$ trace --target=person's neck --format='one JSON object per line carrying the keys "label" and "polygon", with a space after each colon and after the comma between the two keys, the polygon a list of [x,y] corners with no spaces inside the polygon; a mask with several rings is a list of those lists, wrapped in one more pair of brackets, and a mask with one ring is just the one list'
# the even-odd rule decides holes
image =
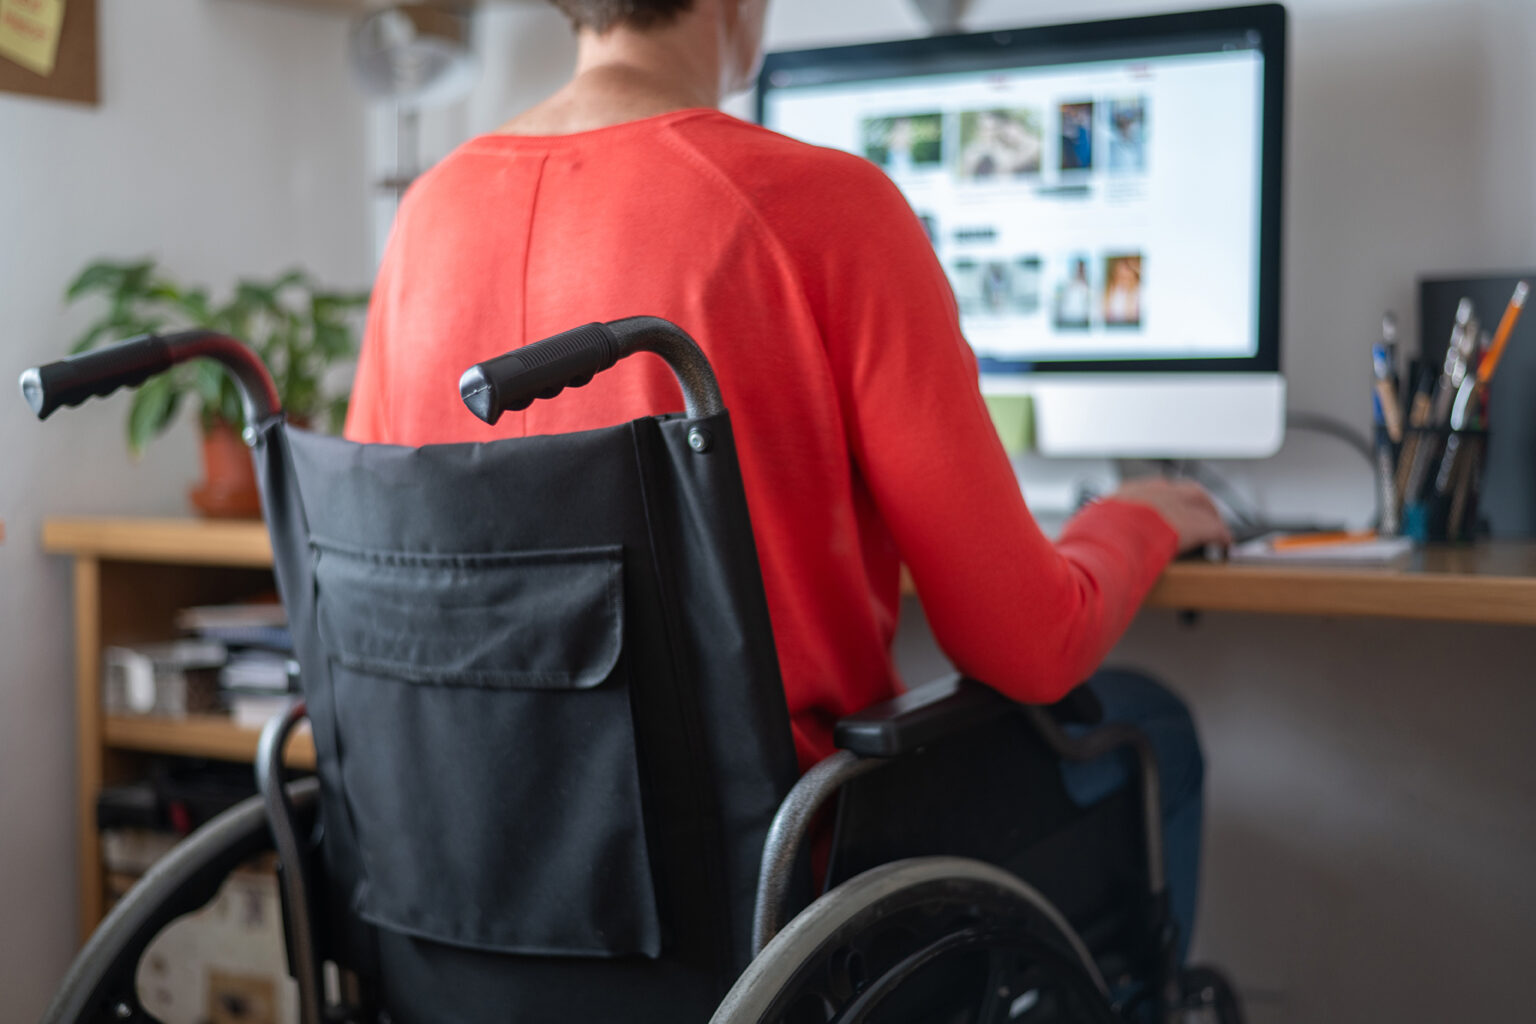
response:
{"label": "person's neck", "polygon": [[685,18],[671,26],[643,32],[617,28],[601,36],[585,31],[579,35],[577,67],[573,79],[551,97],[503,125],[498,131],[511,134],[556,135],[591,130],[685,109],[718,107],[722,95],[718,45],[692,19]]}

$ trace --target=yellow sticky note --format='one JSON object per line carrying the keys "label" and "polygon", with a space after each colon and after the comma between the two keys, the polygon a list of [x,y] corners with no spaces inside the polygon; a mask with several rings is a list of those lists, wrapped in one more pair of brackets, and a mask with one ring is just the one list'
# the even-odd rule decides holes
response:
{"label": "yellow sticky note", "polygon": [[0,0],[0,57],[5,57],[40,75],[47,76],[54,70],[66,0]]}

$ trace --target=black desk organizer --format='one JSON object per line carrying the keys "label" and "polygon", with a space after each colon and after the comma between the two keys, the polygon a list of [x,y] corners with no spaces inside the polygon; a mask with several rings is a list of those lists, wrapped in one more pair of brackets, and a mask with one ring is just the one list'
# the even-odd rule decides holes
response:
{"label": "black desk organizer", "polygon": [[[1529,302],[1525,314],[1514,328],[1490,389],[1490,414],[1486,431],[1469,432],[1483,435],[1484,450],[1479,462],[1482,472],[1481,487],[1473,490],[1480,497],[1466,522],[1481,525],[1483,535],[1501,539],[1536,539],[1536,310]],[[1471,299],[1486,329],[1494,329],[1518,280],[1536,281],[1536,270],[1495,275],[1422,278],[1419,283],[1419,358],[1437,368],[1442,361],[1458,303],[1464,297]],[[1435,526],[1434,503],[1428,504],[1429,528]],[[1449,432],[1440,431],[1441,443]]]}
{"label": "black desk organizer", "polygon": [[1481,515],[1491,431],[1486,429],[1406,428],[1403,443],[1394,452],[1394,463],[1405,450],[1411,459],[1422,459],[1425,466],[1418,486],[1410,495],[1403,482],[1409,476],[1406,466],[1399,475],[1399,487],[1404,494],[1401,533],[1420,541],[1437,542],[1465,542],[1490,535],[1488,525]]}

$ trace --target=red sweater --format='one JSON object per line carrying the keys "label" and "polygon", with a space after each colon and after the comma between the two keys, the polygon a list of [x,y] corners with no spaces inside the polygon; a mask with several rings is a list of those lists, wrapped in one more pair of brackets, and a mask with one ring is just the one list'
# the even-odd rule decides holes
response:
{"label": "red sweater", "polygon": [[659,359],[632,357],[584,387],[484,426],[462,408],[455,381],[466,366],[582,323],[646,314],[672,319],[701,343],[716,371],[733,423],[801,767],[829,753],[837,717],[899,692],[890,650],[899,610],[899,566],[909,566],[933,632],[955,666],[1021,701],[1052,702],[1090,674],[1123,630],[1176,547],[1174,531],[1148,507],[1106,500],[1077,515],[1053,545],[1029,515],[978,391],[975,361],[961,333],[952,292],[919,223],[894,185],[875,166],[854,156],[802,144],[712,110],[687,110],[560,138],[488,135],[466,143],[416,183],[402,205],[374,291],[347,431],[354,440],[412,445],[526,436],[600,427],[682,407],[679,389]]}

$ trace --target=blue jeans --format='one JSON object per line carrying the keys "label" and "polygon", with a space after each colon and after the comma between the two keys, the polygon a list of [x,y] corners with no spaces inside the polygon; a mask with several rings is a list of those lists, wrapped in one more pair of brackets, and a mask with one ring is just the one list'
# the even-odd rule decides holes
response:
{"label": "blue jeans", "polygon": [[[1166,869],[1172,915],[1179,926],[1179,962],[1182,966],[1188,953],[1196,907],[1200,856],[1204,762],[1194,724],[1186,707],[1174,694],[1144,674],[1122,670],[1102,670],[1086,682],[1103,706],[1104,722],[1133,724],[1149,737],[1159,766]],[[1087,807],[1121,790],[1136,777],[1136,760],[1130,750],[1119,750],[1092,762],[1062,764],[1062,777],[1068,795],[1080,806]],[[1094,726],[1069,726],[1067,731],[1080,735]]]}

